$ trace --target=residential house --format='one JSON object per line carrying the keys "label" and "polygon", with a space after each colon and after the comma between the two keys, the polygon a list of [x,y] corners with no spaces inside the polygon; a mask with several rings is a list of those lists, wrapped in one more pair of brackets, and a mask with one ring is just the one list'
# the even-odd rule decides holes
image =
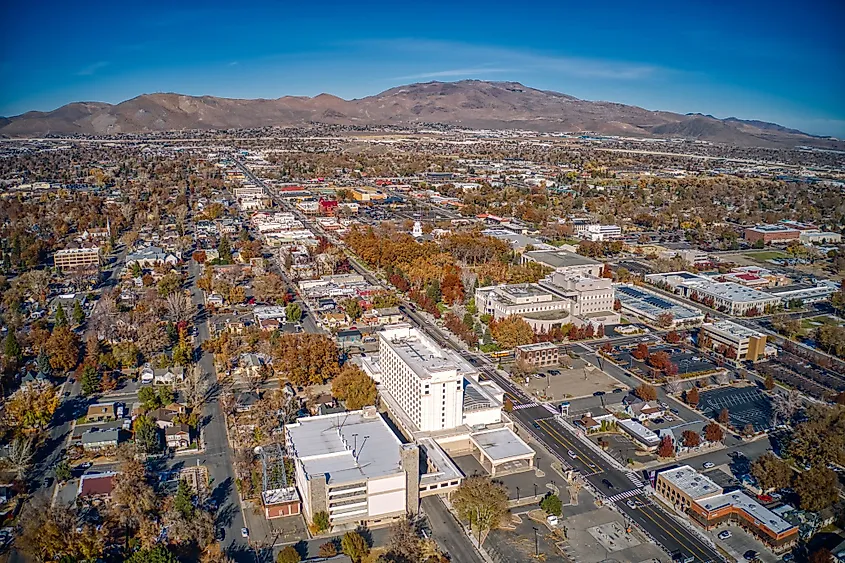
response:
{"label": "residential house", "polygon": [[190,445],[190,427],[185,424],[176,424],[165,429],[165,438],[167,447],[178,450],[187,449]]}
{"label": "residential house", "polygon": [[124,435],[122,429],[109,429],[105,430],[90,430],[82,434],[81,439],[82,446],[85,451],[98,451],[110,448],[115,448],[124,440]]}
{"label": "residential house", "polygon": [[361,321],[370,326],[379,326],[399,323],[403,321],[403,316],[398,307],[391,307],[387,308],[374,308],[365,312]]}
{"label": "residential house", "polygon": [[234,376],[247,381],[251,381],[255,380],[265,363],[264,359],[261,355],[252,353],[244,353],[239,357],[238,366],[234,369],[233,374]]}
{"label": "residential house", "polygon": [[148,416],[154,418],[158,427],[165,430],[172,427],[176,424],[174,421],[178,413],[172,411],[164,408],[158,408],[148,413]]}
{"label": "residential house", "polygon": [[224,304],[224,300],[221,294],[216,293],[212,293],[206,297],[206,305],[214,307],[222,307]]}
{"label": "residential house", "polygon": [[665,414],[665,410],[661,407],[657,401],[640,401],[632,401],[625,405],[625,413],[632,417],[631,418],[641,422],[647,420],[652,420],[660,417]]}
{"label": "residential house", "polygon": [[114,486],[114,477],[117,472],[105,472],[101,473],[82,475],[79,482],[77,492],[77,498],[90,502],[93,501],[105,501],[110,499]]}
{"label": "residential house", "polygon": [[235,408],[237,412],[250,412],[260,398],[256,393],[249,391],[245,392],[241,392],[237,398]]}
{"label": "residential house", "polygon": [[184,368],[180,366],[181,367],[173,367],[154,370],[153,383],[155,385],[172,385],[184,381]]}
{"label": "residential house", "polygon": [[350,329],[348,330],[342,330],[337,332],[336,337],[338,343],[342,345],[361,345],[363,337],[361,331],[357,329]]}
{"label": "residential house", "polygon": [[115,420],[116,418],[116,403],[97,403],[99,404],[89,405],[86,416],[86,422],[99,422]]}

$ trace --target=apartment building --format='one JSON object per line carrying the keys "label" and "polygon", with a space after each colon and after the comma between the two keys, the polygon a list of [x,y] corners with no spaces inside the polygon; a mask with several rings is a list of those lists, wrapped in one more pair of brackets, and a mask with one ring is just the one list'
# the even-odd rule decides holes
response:
{"label": "apartment building", "polygon": [[70,248],[59,250],[54,255],[54,266],[60,270],[65,271],[71,271],[81,269],[97,269],[100,264],[100,246],[91,246],[93,247]]}
{"label": "apartment building", "polygon": [[463,424],[464,375],[474,369],[453,352],[443,349],[422,332],[408,324],[398,324],[387,327],[379,333],[379,359],[381,370],[380,383],[420,431],[432,431],[456,427]]}
{"label": "apartment building", "polygon": [[417,444],[403,444],[374,407],[368,407],[363,410],[300,418],[293,424],[286,425],[286,450],[294,459],[296,483],[302,503],[302,511],[310,522],[318,512],[327,512],[332,526],[362,524],[373,526],[389,522],[418,511],[420,472],[419,450]]}
{"label": "apartment building", "polygon": [[688,465],[663,470],[656,475],[655,488],[657,494],[704,528],[709,530],[727,522],[735,522],[747,529],[776,550],[786,549],[798,540],[798,528],[763,506],[751,497],[740,491],[726,492],[710,478],[696,471]]}
{"label": "apartment building", "polygon": [[757,361],[765,356],[766,342],[766,335],[728,320],[724,320],[713,323],[707,323],[702,326],[702,333],[711,343],[711,348],[722,346],[736,350],[738,360]]}
{"label": "apartment building", "polygon": [[559,361],[559,349],[557,344],[550,342],[539,343],[517,346],[515,350],[515,357],[517,361],[523,361],[530,366],[535,367],[545,367],[558,365]]}

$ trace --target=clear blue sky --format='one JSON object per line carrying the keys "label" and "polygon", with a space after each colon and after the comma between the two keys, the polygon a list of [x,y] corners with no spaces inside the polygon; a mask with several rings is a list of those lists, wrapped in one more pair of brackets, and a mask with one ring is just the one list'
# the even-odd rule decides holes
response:
{"label": "clear blue sky", "polygon": [[842,38],[845,3],[839,0],[801,2],[770,0],[640,2],[608,0],[601,2],[536,1],[526,2],[346,2],[204,2],[191,9],[178,2],[82,2],[47,0],[3,3],[0,14],[5,24],[0,39],[0,115],[12,115],[31,110],[50,110],[71,101],[104,101],[116,103],[143,93],[162,92],[249,98],[330,93],[346,98],[364,97],[403,83],[468,78],[519,81],[529,86],[559,91],[586,99],[615,101],[655,109],[772,121],[814,133],[845,137],[845,45]]}

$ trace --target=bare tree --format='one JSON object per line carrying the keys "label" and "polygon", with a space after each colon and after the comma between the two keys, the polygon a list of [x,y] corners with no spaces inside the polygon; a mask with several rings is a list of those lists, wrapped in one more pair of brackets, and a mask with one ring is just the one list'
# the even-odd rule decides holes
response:
{"label": "bare tree", "polygon": [[666,393],[674,395],[680,394],[683,390],[683,383],[679,378],[675,377],[673,378],[667,378],[664,388]]}
{"label": "bare tree", "polygon": [[34,454],[33,439],[29,438],[18,437],[13,440],[10,446],[6,460],[8,467],[15,475],[16,479],[23,480],[32,462]]}
{"label": "bare tree", "polygon": [[772,406],[773,412],[773,418],[776,422],[779,419],[785,422],[790,421],[794,415],[802,405],[801,393],[794,388],[787,393],[779,393],[775,394]]}
{"label": "bare tree", "polygon": [[210,387],[207,379],[200,366],[196,365],[193,369],[189,370],[182,384],[182,390],[186,401],[188,405],[192,410],[200,407],[208,400]]}
{"label": "bare tree", "polygon": [[170,293],[166,298],[166,302],[168,319],[176,323],[183,321],[188,321],[193,317],[195,308],[189,296],[183,292]]}

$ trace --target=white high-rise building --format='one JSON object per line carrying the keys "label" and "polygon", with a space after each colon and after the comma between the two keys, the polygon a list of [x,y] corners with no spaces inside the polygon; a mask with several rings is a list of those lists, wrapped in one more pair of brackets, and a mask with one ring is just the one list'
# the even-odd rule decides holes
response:
{"label": "white high-rise building", "polygon": [[469,374],[473,368],[454,353],[441,347],[422,332],[405,323],[387,327],[379,333],[380,366],[381,372],[380,383],[390,394],[399,406],[420,431],[433,431],[457,427],[463,424],[464,386],[464,376]]}

